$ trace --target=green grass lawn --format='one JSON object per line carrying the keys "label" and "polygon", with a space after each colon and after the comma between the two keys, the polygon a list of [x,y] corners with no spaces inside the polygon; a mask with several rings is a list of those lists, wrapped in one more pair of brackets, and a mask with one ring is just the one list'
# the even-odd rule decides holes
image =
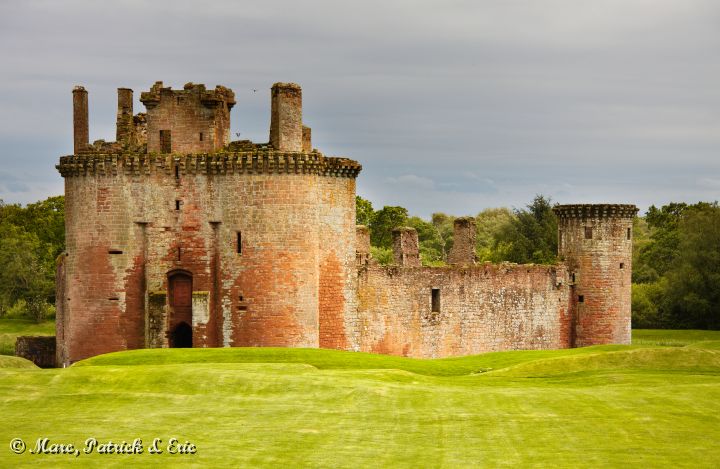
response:
{"label": "green grass lawn", "polygon": [[14,355],[15,349],[15,341],[18,336],[33,335],[55,335],[55,321],[45,321],[39,324],[27,319],[0,319],[0,355]]}
{"label": "green grass lawn", "polygon": [[[555,351],[504,352],[441,360],[417,360],[360,353],[310,349],[241,348],[235,349],[142,350],[110,354],[86,360],[67,369],[41,370],[18,358],[0,357],[0,407],[5,425],[0,426],[0,468],[28,465],[106,467],[192,465],[199,467],[668,467],[717,467],[720,460],[720,352],[717,333],[690,331],[634,331],[634,346],[607,346]],[[142,455],[14,455],[9,448],[10,439],[21,437],[31,446],[41,437],[82,447],[86,438],[94,437],[102,442],[141,439],[146,446]],[[166,441],[172,437],[198,445],[196,455],[147,454],[147,447],[154,437]]]}

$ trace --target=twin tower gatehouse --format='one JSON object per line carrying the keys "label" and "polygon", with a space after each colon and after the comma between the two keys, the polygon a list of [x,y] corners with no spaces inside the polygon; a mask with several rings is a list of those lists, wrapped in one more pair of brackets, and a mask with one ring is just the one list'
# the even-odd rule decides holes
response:
{"label": "twin tower gatehouse", "polygon": [[119,350],[160,347],[224,347],[253,346],[320,347],[424,357],[463,355],[495,350],[559,348],[630,341],[630,292],[632,221],[637,209],[631,205],[565,205],[554,208],[560,220],[559,235],[561,262],[555,265],[476,264],[474,254],[474,221],[466,218],[456,220],[455,244],[447,267],[421,267],[416,233],[407,227],[394,230],[395,264],[381,267],[370,257],[368,229],[355,226],[355,180],[362,167],[354,160],[326,156],[311,147],[311,131],[302,121],[302,89],[293,83],[276,83],[271,89],[271,118],[268,143],[230,140],[230,114],[236,100],[230,88],[189,83],[177,91],[158,82],[139,96],[147,112],[134,114],[132,89],[119,88],[116,142],[89,141],[88,93],[82,86],[73,89],[74,155],[61,157],[57,168],[65,180],[67,249],[57,269],[57,360],[61,366],[95,355]]}

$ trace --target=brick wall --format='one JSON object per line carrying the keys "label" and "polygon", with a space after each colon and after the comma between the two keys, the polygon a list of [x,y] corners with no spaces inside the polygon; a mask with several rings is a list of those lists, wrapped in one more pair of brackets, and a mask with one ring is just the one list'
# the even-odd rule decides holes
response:
{"label": "brick wall", "polygon": [[568,265],[570,280],[574,277],[574,291],[572,301],[577,305],[576,346],[607,344],[631,344],[631,288],[632,256],[632,224],[637,208],[633,205],[599,205],[565,205],[554,208],[559,220],[559,252]]}
{"label": "brick wall", "polygon": [[[167,333],[173,323],[168,274],[182,271],[191,275],[193,292],[208,292],[202,303],[208,312],[193,317],[193,346],[319,346],[319,315],[336,319],[339,325],[355,307],[354,282],[355,257],[354,180],[360,166],[350,160],[326,158],[318,154],[252,153],[207,156],[95,155],[64,157],[60,166],[66,185],[66,237],[64,321],[60,321],[67,363],[109,351],[168,345]],[[333,347],[343,347],[342,326],[327,334]],[[242,250],[238,253],[238,233]]]}
{"label": "brick wall", "polygon": [[[358,310],[356,321],[358,325],[359,349],[363,351],[427,358],[464,355],[503,350],[565,348],[569,346],[571,313],[568,308],[570,292],[569,287],[563,281],[567,274],[564,265],[543,266],[503,264],[498,265],[486,264],[476,266],[435,268],[430,267],[402,268],[395,266],[372,265],[361,269],[358,278]],[[439,291],[439,311],[432,311],[432,289]]]}

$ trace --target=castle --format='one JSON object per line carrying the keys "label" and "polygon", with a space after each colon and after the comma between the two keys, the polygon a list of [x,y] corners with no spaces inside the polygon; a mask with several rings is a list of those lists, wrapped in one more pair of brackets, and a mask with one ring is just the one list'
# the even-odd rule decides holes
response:
{"label": "castle", "polygon": [[394,230],[394,265],[381,266],[371,258],[368,228],[355,225],[355,181],[362,168],[355,160],[325,156],[311,146],[311,130],[302,123],[302,88],[289,82],[272,86],[269,142],[230,141],[230,112],[236,101],[231,89],[188,83],[179,91],[157,82],[139,97],[148,112],[134,115],[132,89],[118,88],[117,141],[89,143],[87,90],[78,86],[73,91],[74,155],[61,157],[57,168],[65,180],[67,249],[57,268],[57,363],[60,367],[97,354],[137,348],[265,346],[331,348],[428,358],[517,349],[549,349],[612,343],[630,343],[630,309],[632,222],[637,210],[633,205],[564,205],[554,208],[559,220],[559,251],[562,261],[555,265],[476,264],[474,251],[475,229],[473,218],[455,220],[455,236],[447,267],[421,267],[417,234],[411,227]]}

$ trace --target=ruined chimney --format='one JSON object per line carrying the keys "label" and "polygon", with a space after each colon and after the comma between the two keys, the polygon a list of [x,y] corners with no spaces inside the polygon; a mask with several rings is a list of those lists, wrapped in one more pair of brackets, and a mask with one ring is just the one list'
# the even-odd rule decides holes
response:
{"label": "ruined chimney", "polygon": [[302,150],[304,153],[308,153],[312,151],[311,132],[311,128],[306,126],[302,126]]}
{"label": "ruined chimney", "polygon": [[83,86],[75,86],[73,90],[73,129],[74,153],[77,154],[86,148],[89,144],[89,131],[88,108],[88,94]]}
{"label": "ruined chimney", "polygon": [[453,264],[475,264],[476,226],[474,217],[461,217],[454,220],[454,238],[452,247],[448,257],[448,263]]}
{"label": "ruined chimney", "polygon": [[133,133],[135,125],[133,119],[133,90],[128,88],[117,88],[118,97],[118,101],[116,127],[116,140],[117,142],[125,145],[130,143],[133,139]]}
{"label": "ruined chimney", "polygon": [[401,266],[408,267],[420,267],[421,263],[419,253],[419,245],[417,232],[414,228],[408,227],[399,227],[392,230],[393,244],[394,263]]}
{"label": "ruined chimney", "polygon": [[356,225],[356,259],[358,267],[365,265],[369,262],[370,254],[370,232],[368,227],[363,225]]}
{"label": "ruined chimney", "polygon": [[299,152],[303,150],[302,102],[302,92],[299,85],[292,83],[275,83],[271,89],[271,110],[270,143],[273,148],[280,151]]}

